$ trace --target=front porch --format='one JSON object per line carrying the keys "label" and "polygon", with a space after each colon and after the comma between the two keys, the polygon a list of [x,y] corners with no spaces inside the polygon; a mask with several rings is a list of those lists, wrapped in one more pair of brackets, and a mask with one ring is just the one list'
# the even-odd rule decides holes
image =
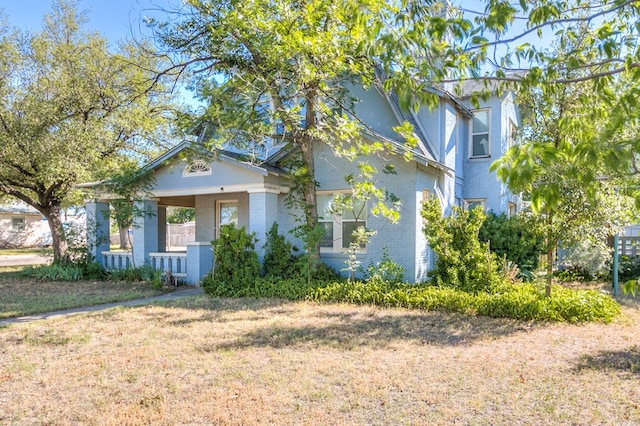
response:
{"label": "front porch", "polygon": [[[86,204],[88,223],[88,243],[90,252],[94,259],[108,269],[122,269],[149,265],[158,270],[170,271],[172,275],[191,285],[198,285],[202,278],[212,270],[214,258],[211,242],[218,237],[221,225],[233,223],[240,227],[244,226],[248,232],[255,232],[259,241],[264,242],[268,231],[277,218],[279,188],[249,188],[244,192],[228,193],[221,188],[216,192],[186,196],[174,196],[158,193],[159,197],[135,202],[134,210],[139,213],[134,217],[133,232],[133,247],[131,251],[110,251],[109,240],[110,231],[109,214],[110,206],[108,200],[93,201]],[[195,208],[195,241],[187,243],[185,251],[169,251],[167,241],[167,209],[170,206]],[[256,247],[261,260],[263,256],[262,243]]]}

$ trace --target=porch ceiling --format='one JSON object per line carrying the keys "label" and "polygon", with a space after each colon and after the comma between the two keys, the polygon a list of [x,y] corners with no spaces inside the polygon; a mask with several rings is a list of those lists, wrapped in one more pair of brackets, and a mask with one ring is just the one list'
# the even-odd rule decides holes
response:
{"label": "porch ceiling", "polygon": [[195,195],[187,195],[183,196],[176,196],[158,197],[158,204],[165,206],[184,207],[195,208]]}

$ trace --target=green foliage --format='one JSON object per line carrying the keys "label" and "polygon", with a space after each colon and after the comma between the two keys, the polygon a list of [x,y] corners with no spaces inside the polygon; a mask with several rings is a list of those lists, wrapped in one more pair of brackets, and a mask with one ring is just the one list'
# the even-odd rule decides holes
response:
{"label": "green foliage", "polygon": [[82,269],[80,266],[71,264],[54,264],[50,265],[45,265],[33,267],[32,266],[28,267],[23,270],[24,275],[33,277],[39,280],[48,281],[78,281],[83,278]]}
{"label": "green foliage", "polygon": [[636,256],[620,256],[618,260],[618,278],[620,282],[624,282],[637,279],[640,277],[640,257]]}
{"label": "green foliage", "polygon": [[138,282],[150,282],[154,288],[159,289],[163,288],[162,276],[163,272],[161,270],[155,269],[150,265],[143,265],[135,268],[117,269],[107,271],[108,280],[115,281]]}
{"label": "green foliage", "polygon": [[439,200],[435,198],[423,204],[422,216],[425,220],[423,231],[430,246],[436,255],[435,267],[429,271],[429,275],[434,285],[454,288],[469,292],[485,291],[503,283],[504,280],[499,273],[500,269],[495,254],[491,253],[487,244],[479,241],[478,236],[480,228],[486,217],[480,206],[474,209],[472,213],[458,207],[454,207],[451,215],[447,217],[443,215]]}
{"label": "green foliage", "polygon": [[529,281],[533,279],[533,274],[537,269],[540,256],[545,253],[545,244],[542,224],[535,217],[520,215],[509,217],[505,213],[499,214],[489,212],[486,217],[479,231],[478,237],[481,242],[488,243],[491,251],[500,257],[516,264],[519,269],[519,277]]}
{"label": "green foliage", "polygon": [[299,273],[298,268],[296,265],[297,259],[292,253],[293,245],[286,240],[284,236],[278,233],[278,224],[274,222],[266,237],[266,241],[264,246],[265,252],[263,263],[264,276],[270,278],[279,278],[284,279],[298,277]]}
{"label": "green foliage", "polygon": [[493,294],[479,294],[476,303],[478,314],[494,317],[504,317],[525,320],[550,321],[557,321],[574,323],[596,321],[609,322],[620,314],[620,307],[610,296],[593,290],[572,290],[559,286],[555,286],[551,295],[547,297],[541,288],[533,284],[514,285],[511,289]]}
{"label": "green foliage", "polygon": [[403,282],[404,280],[405,269],[397,263],[389,256],[388,247],[385,247],[383,251],[383,255],[381,260],[375,263],[371,262],[363,273],[365,281],[381,281],[391,283],[393,284]]}
{"label": "green foliage", "polygon": [[67,249],[67,241],[59,210],[78,199],[75,184],[103,179],[105,169],[110,169],[112,159],[126,153],[130,156],[144,152],[159,139],[157,134],[169,128],[169,113],[168,98],[160,85],[151,88],[149,84],[156,76],[150,71],[159,66],[158,59],[143,54],[145,47],[132,43],[119,44],[118,54],[110,52],[106,38],[82,29],[86,18],[75,10],[76,2],[69,0],[53,1],[53,11],[45,17],[41,31],[32,33],[8,27],[7,20],[0,18],[0,115],[2,119],[0,132],[0,192],[20,199],[36,208],[48,219],[55,261],[63,260]]}
{"label": "green foliage", "polygon": [[193,221],[195,220],[195,208],[167,208],[167,217],[166,219],[167,223],[176,224],[181,224]]}
{"label": "green foliage", "polygon": [[637,278],[632,280],[628,280],[624,282],[623,289],[624,294],[630,294],[635,297],[639,290],[640,292],[640,282]]}
{"label": "green foliage", "polygon": [[482,315],[494,317],[528,320],[577,323],[594,321],[609,322],[621,313],[619,305],[607,295],[595,291],[573,290],[556,287],[551,297],[546,297],[543,290],[532,284],[522,284],[502,287],[498,290],[490,293],[480,292],[473,294],[451,288],[426,285],[392,284],[379,281],[371,282],[348,281],[332,283],[326,286],[316,288],[308,297],[313,300],[331,302],[346,302],[358,304],[369,304],[387,307],[398,307]]}
{"label": "green foliage", "polygon": [[60,262],[55,262],[50,265],[30,266],[26,267],[21,274],[33,277],[39,280],[54,281],[77,281],[85,279],[102,279],[106,277],[106,272],[102,266],[97,262],[91,261],[85,250],[84,255],[68,261]]}
{"label": "green foliage", "polygon": [[259,278],[260,266],[255,247],[256,240],[255,233],[248,234],[244,227],[236,228],[234,223],[221,226],[219,239],[212,241],[214,253],[214,266],[211,277],[203,280],[202,285],[207,294],[224,294],[230,296],[240,294],[247,288],[253,286],[255,281]]}

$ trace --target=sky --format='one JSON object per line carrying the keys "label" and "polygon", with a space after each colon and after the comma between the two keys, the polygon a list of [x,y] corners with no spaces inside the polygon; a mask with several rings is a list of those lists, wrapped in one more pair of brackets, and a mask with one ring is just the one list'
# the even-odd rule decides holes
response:
{"label": "sky", "polygon": [[[97,31],[113,42],[119,39],[137,37],[141,34],[149,34],[142,20],[143,16],[161,17],[163,14],[160,9],[168,6],[180,4],[180,0],[78,0],[78,11],[87,10],[88,21],[84,29]],[[3,9],[10,26],[37,32],[42,28],[42,24],[45,14],[51,11],[52,0],[0,0],[0,9]]]}

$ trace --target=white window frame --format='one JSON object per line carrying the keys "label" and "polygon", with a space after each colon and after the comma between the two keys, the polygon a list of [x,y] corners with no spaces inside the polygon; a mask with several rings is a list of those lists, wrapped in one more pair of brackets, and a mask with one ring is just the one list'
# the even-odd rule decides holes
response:
{"label": "white window frame", "polygon": [[[331,219],[324,219],[325,213],[321,211],[318,211],[318,224],[328,223],[332,223],[333,239],[333,243],[331,247],[325,246],[320,246],[321,253],[341,253],[348,249],[348,247],[343,247],[343,224],[351,222],[356,223],[362,222],[365,229],[367,225],[367,217],[368,208],[366,202],[365,204],[363,213],[364,217],[364,220],[354,219],[344,219],[342,214],[333,214]],[[334,197],[339,194],[347,194],[350,192],[344,191],[317,191],[317,196],[330,196]],[[356,250],[361,253],[366,253],[366,246]]]}
{"label": "white window frame", "polygon": [[26,228],[26,218],[22,216],[13,216],[11,222],[11,228],[13,232],[25,232]]}
{"label": "white window frame", "polygon": [[211,166],[206,161],[198,159],[187,165],[183,171],[183,177],[190,177],[211,175],[212,171]]}
{"label": "white window frame", "polygon": [[474,198],[470,199],[465,199],[464,202],[464,209],[468,211],[472,209],[474,204],[478,204],[482,206],[483,210],[486,210],[486,199],[484,198],[478,198],[472,199]]}
{"label": "white window frame", "polygon": [[[472,111],[474,116],[479,113],[487,113],[487,132],[475,132],[474,125],[474,118],[470,119],[471,132],[470,130],[469,149],[469,156],[471,159],[490,158],[491,156],[491,108],[485,108],[476,110]],[[474,155],[474,136],[487,134],[487,141],[486,154],[480,155]]]}
{"label": "white window frame", "polygon": [[[222,224],[221,221],[221,212],[224,204],[234,204],[238,212],[239,217],[239,205],[238,200],[229,199],[231,200],[216,200],[216,214],[215,231],[216,239],[220,237],[220,229],[222,225],[230,223],[229,222]],[[235,223],[237,228],[240,224]]]}

